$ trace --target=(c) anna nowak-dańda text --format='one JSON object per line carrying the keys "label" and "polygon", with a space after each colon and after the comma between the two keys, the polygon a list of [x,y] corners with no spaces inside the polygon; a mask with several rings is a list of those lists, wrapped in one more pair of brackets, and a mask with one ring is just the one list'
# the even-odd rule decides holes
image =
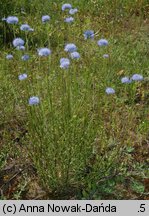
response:
{"label": "(c) anna nowak-da\u0144da text", "polygon": [[116,206],[109,204],[104,205],[104,203],[102,203],[99,205],[94,205],[87,203],[84,205],[82,205],[82,206],[78,204],[74,205],[61,205],[49,204],[46,206],[40,205],[42,206],[34,205],[29,205],[21,204],[19,210],[19,212],[32,212],[36,213],[41,212],[97,212],[101,213],[106,212],[116,212]]}

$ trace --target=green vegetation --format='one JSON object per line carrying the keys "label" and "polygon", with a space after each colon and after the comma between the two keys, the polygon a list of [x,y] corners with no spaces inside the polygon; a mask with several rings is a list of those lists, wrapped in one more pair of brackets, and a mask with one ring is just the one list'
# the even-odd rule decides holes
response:
{"label": "green vegetation", "polygon": [[[1,19],[10,15],[19,17],[19,23],[15,25],[8,24],[4,21],[0,21],[0,78],[1,82],[0,89],[0,176],[1,199],[134,199],[148,199],[149,189],[148,185],[149,173],[149,79],[149,42],[148,38],[149,34],[149,4],[147,0],[130,1],[126,0],[109,0],[69,0],[68,2],[78,9],[78,13],[74,14],[74,23],[65,23],[64,18],[68,17],[68,11],[61,12],[61,7],[65,1],[56,1],[25,0],[8,2],[3,0],[0,3]],[[65,43],[75,43],[82,58],[71,60],[70,66],[67,70],[60,68],[60,59],[70,57],[64,50]],[[26,51],[18,51],[12,46],[12,42],[15,37],[19,37],[25,40]],[[127,84],[121,83],[121,77],[132,77],[133,74],[141,74],[144,79]],[[47,47],[53,52],[47,57],[38,57],[37,48]],[[87,30],[94,30],[95,34],[94,40],[84,40],[83,32]],[[20,24],[28,23],[35,31],[26,33],[20,30]],[[37,105],[30,106],[28,101],[31,96],[38,96],[41,102]],[[96,42],[102,38],[106,38],[110,45],[103,47],[99,47]],[[41,20],[42,15],[50,15],[51,19],[48,23],[43,24]],[[115,94],[109,95],[105,93],[106,87],[111,87],[115,90]],[[17,76],[24,73],[28,75],[27,79],[20,81]],[[31,58],[27,61],[21,60],[22,54],[28,54]],[[12,60],[5,59],[8,53],[14,56]],[[103,58],[103,54],[108,54],[110,58]]]}

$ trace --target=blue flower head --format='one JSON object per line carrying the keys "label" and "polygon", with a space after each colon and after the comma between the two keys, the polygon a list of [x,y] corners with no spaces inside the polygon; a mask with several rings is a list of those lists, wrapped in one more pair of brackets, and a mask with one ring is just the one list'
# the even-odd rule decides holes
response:
{"label": "blue flower head", "polygon": [[109,94],[115,94],[115,90],[113,88],[109,87],[106,88],[106,93]]}
{"label": "blue flower head", "polygon": [[107,46],[108,45],[108,41],[105,39],[99,39],[101,40],[97,40],[99,41],[97,42],[99,46]]}
{"label": "blue flower head", "polygon": [[28,59],[30,58],[29,55],[26,54],[24,55],[20,58],[24,61],[30,60]]}
{"label": "blue flower head", "polygon": [[33,31],[33,29],[27,24],[22,24],[20,28],[20,30],[25,31]]}
{"label": "blue flower head", "polygon": [[70,60],[67,58],[61,58],[60,61],[60,68],[64,69],[68,69],[68,68],[70,64]]}
{"label": "blue flower head", "polygon": [[72,17],[68,17],[64,19],[64,22],[69,23],[73,22],[74,20],[74,18]]}
{"label": "blue flower head", "polygon": [[71,62],[70,61],[68,58],[61,58],[60,60],[60,64],[65,61]]}
{"label": "blue flower head", "polygon": [[24,51],[25,50],[25,46],[17,46],[16,48],[17,50],[21,50]]}
{"label": "blue flower head", "polygon": [[80,54],[79,53],[75,51],[76,52],[72,52],[70,55],[71,58],[74,59],[79,59],[80,58]]}
{"label": "blue flower head", "polygon": [[121,78],[121,83],[131,83],[131,81],[133,80],[129,79],[129,77],[125,77]]}
{"label": "blue flower head", "polygon": [[87,39],[94,39],[94,31],[92,30],[86,30],[83,35],[84,35],[84,39],[86,40]]}
{"label": "blue flower head", "polygon": [[18,78],[20,81],[25,80],[27,78],[27,74],[24,73],[24,74],[19,75]]}
{"label": "blue flower head", "polygon": [[68,3],[66,3],[62,5],[62,11],[65,11],[67,9],[71,9],[72,7],[72,5]]}
{"label": "blue flower head", "polygon": [[51,50],[47,48],[42,48],[38,49],[38,55],[41,56],[49,56],[51,54]]}
{"label": "blue flower head", "polygon": [[12,54],[8,54],[6,57],[6,59],[10,60],[13,59],[13,55]]}
{"label": "blue flower head", "polygon": [[142,81],[143,80],[143,76],[139,74],[135,74],[130,78],[134,81]]}
{"label": "blue flower head", "polygon": [[73,15],[78,12],[78,9],[76,8],[74,9],[70,9],[69,12],[70,15]]}
{"label": "blue flower head", "polygon": [[64,51],[69,52],[75,52],[77,49],[76,45],[72,43],[68,44],[67,44],[64,49]]}
{"label": "blue flower head", "polygon": [[35,96],[33,96],[29,98],[29,105],[35,105],[39,104],[40,100],[39,101],[39,97]]}
{"label": "blue flower head", "polygon": [[48,15],[43,15],[42,18],[42,22],[44,23],[49,21],[50,20],[50,16]]}
{"label": "blue flower head", "polygon": [[24,41],[24,40],[20,38],[17,38],[13,40],[13,45],[14,47],[18,47],[23,46],[25,42]]}
{"label": "blue flower head", "polygon": [[6,18],[6,22],[9,24],[17,24],[19,20],[18,19],[16,16],[10,16]]}

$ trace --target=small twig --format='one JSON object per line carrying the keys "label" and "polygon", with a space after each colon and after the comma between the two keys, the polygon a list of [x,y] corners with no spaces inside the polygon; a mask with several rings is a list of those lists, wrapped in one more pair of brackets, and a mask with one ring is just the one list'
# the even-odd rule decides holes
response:
{"label": "small twig", "polygon": [[[96,182],[96,186],[98,186],[99,183],[109,179],[111,179],[116,176],[121,174],[117,173],[119,172],[115,172],[113,175],[105,176],[101,178]],[[96,192],[96,188],[89,196],[89,199],[93,199],[92,198]]]}
{"label": "small twig", "polygon": [[3,191],[1,190],[5,187],[4,186],[8,184],[14,179],[21,173],[30,166],[28,164],[28,166],[20,170],[15,174],[6,182],[1,186],[0,191]]}
{"label": "small twig", "polygon": [[44,194],[36,196],[34,199],[34,200],[38,200],[44,197],[45,197],[46,193],[44,193]]}
{"label": "small twig", "polygon": [[110,179],[116,176],[120,175],[117,171],[115,174],[107,176],[105,176],[99,179],[97,183],[98,184],[103,181],[106,180]]}

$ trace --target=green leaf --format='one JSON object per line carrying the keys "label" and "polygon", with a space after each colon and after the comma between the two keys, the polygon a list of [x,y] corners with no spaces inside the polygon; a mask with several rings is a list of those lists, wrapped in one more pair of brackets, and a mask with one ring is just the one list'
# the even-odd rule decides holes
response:
{"label": "green leaf", "polygon": [[145,188],[143,184],[142,183],[137,181],[133,181],[131,185],[132,190],[138,193],[144,193]]}

